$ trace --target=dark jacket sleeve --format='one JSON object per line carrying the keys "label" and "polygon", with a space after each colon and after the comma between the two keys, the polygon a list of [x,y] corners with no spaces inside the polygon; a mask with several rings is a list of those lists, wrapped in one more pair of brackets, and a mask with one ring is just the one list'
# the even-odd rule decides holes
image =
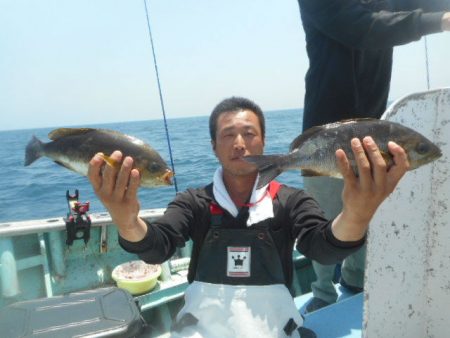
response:
{"label": "dark jacket sleeve", "polygon": [[391,11],[381,6],[377,7],[377,0],[366,5],[357,0],[299,0],[303,20],[306,20],[322,33],[346,46],[358,49],[382,49],[404,44],[420,39],[424,35],[440,32],[443,11],[433,12],[426,12],[418,8],[407,11]]}
{"label": "dark jacket sleeve", "polygon": [[147,232],[145,238],[138,242],[130,242],[124,239],[119,236],[119,243],[123,249],[129,252],[138,254],[141,259],[148,263],[155,264],[159,264],[169,259],[174,253],[177,247],[183,247],[189,239],[190,233],[190,226],[194,219],[194,207],[193,198],[189,189],[188,191],[178,194],[176,198],[169,204],[163,216],[151,223],[147,222]]}
{"label": "dark jacket sleeve", "polygon": [[346,257],[359,249],[365,243],[365,238],[358,241],[346,242],[336,239],[332,233],[331,228],[332,221],[326,219],[317,202],[304,191],[300,191],[291,195],[287,202],[287,207],[290,213],[290,217],[293,221],[293,235],[296,239],[296,246],[297,250],[309,258],[317,261],[322,264],[334,264],[340,262]]}

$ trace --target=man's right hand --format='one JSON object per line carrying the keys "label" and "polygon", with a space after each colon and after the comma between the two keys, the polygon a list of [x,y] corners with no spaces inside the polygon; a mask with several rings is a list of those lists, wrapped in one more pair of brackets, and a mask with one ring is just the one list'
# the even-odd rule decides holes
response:
{"label": "man's right hand", "polygon": [[139,171],[133,168],[133,160],[130,156],[122,160],[123,154],[119,151],[114,151],[109,158],[122,165],[115,167],[106,164],[101,153],[96,154],[91,160],[89,164],[88,177],[93,187],[94,191],[111,215],[113,221],[117,226],[120,234],[124,239],[135,242],[141,240],[145,236],[147,229],[145,222],[139,218],[140,203],[137,197],[137,193],[140,181]]}

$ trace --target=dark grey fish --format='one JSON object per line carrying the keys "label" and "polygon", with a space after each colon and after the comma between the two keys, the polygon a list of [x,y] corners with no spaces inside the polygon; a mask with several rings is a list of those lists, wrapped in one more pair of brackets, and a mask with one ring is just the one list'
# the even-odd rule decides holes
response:
{"label": "dark grey fish", "polygon": [[248,156],[243,158],[256,165],[260,174],[258,187],[262,187],[284,171],[294,169],[302,170],[302,176],[328,176],[342,178],[336,162],[335,153],[336,149],[343,149],[347,156],[353,170],[357,175],[357,167],[351,147],[351,139],[356,138],[362,139],[366,136],[371,136],[378,146],[388,166],[393,165],[393,159],[388,150],[388,142],[392,141],[404,148],[407,153],[410,164],[410,171],[437,159],[442,155],[441,150],[427,138],[415,131],[398,123],[375,119],[353,119],[314,127],[307,130],[292,141],[289,154],[265,155]]}
{"label": "dark grey fish", "polygon": [[96,153],[101,152],[104,154],[104,158],[108,165],[119,167],[120,163],[115,163],[109,156],[114,150],[120,150],[124,156],[131,156],[134,160],[134,167],[140,171],[141,177],[141,186],[148,187],[152,187],[164,185],[170,185],[173,174],[159,154],[147,144],[140,140],[131,136],[123,134],[117,131],[104,129],[84,128],[60,128],[49,133],[49,137],[52,141],[47,143],[43,143],[37,138],[34,135],[26,147],[25,160],[25,166],[28,166],[39,158],[43,156],[50,158],[60,165],[80,174],[86,176],[88,171],[89,162]]}

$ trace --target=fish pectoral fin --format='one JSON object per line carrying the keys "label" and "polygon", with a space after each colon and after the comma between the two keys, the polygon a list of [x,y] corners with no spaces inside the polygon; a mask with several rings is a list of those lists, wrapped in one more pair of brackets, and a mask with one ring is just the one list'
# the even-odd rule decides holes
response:
{"label": "fish pectoral fin", "polygon": [[120,163],[113,159],[109,156],[104,154],[102,154],[100,155],[105,162],[105,163],[111,167],[116,168],[116,169],[120,167]]}

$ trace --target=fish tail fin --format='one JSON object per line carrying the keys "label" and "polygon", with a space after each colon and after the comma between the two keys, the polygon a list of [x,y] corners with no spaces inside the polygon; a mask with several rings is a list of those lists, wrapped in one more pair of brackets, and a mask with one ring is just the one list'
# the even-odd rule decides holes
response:
{"label": "fish tail fin", "polygon": [[42,156],[42,146],[43,144],[37,137],[33,135],[32,139],[29,142],[26,147],[25,156],[24,166],[27,166],[31,164]]}
{"label": "fish tail fin", "polygon": [[285,155],[256,155],[252,156],[247,156],[243,159],[253,164],[257,167],[259,174],[259,179],[257,187],[259,189],[267,184],[284,171],[283,167],[279,165],[284,162]]}

